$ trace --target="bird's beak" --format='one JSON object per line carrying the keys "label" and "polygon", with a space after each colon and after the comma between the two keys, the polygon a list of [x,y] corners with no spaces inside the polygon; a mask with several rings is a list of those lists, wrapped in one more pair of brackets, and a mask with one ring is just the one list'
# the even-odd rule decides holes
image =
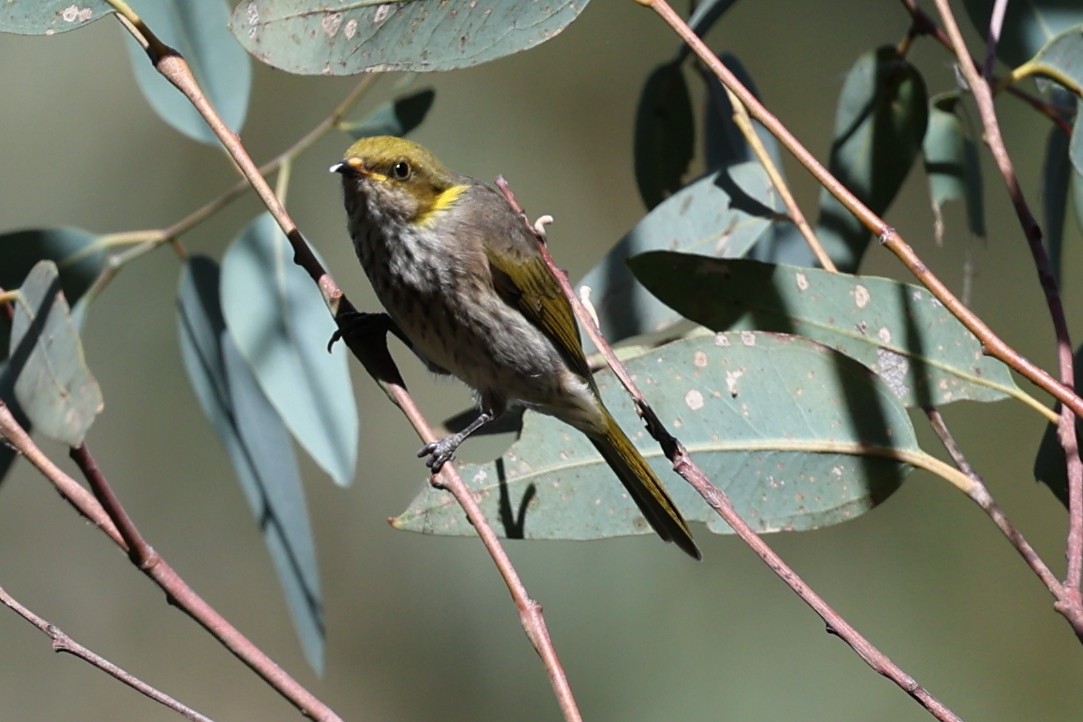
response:
{"label": "bird's beak", "polygon": [[368,175],[368,172],[360,158],[354,157],[350,157],[330,166],[329,171],[335,173],[339,173],[345,175]]}

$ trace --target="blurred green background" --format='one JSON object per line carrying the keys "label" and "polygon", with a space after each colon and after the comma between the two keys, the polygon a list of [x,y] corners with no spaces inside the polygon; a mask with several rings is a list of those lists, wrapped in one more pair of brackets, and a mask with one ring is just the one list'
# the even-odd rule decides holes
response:
{"label": "blurred green background", "polygon": [[[202,595],[347,720],[552,720],[560,717],[544,674],[500,581],[477,540],[424,537],[393,531],[386,523],[426,483],[412,431],[354,363],[355,390],[361,410],[360,471],[350,489],[336,488],[309,463],[306,484],[324,584],[328,639],[326,674],[317,679],[304,663],[264,546],[220,446],[193,400],[178,357],[173,308],[179,260],[166,248],[125,270],[90,312],[85,331],[87,357],[107,402],[87,442],[148,539]],[[586,720],[921,720],[929,717],[903,692],[871,671],[737,541],[697,528],[705,562],[696,565],[650,536],[589,543],[511,543],[508,548],[532,595],[541,602]],[[773,536],[769,542],[843,615],[956,712],[970,720],[1079,719],[1081,646],[1051,607],[1052,599],[976,507],[939,480],[917,471],[889,503],[858,520],[814,533]],[[577,278],[643,214],[631,173],[632,117],[648,71],[675,52],[676,39],[653,14],[629,2],[595,2],[563,34],[535,50],[476,68],[415,80],[438,91],[432,114],[415,136],[453,168],[485,179],[504,173],[531,214],[554,214],[550,238],[557,258]],[[8,140],[0,146],[0,230],[71,224],[102,232],[166,226],[234,183],[234,171],[219,152],[184,139],[158,120],[134,85],[120,26],[110,19],[49,39],[0,36],[0,115]],[[105,538],[79,517],[24,463],[0,486],[0,586],[102,655],[214,718],[233,720],[293,719],[299,715],[164,599]],[[903,37],[908,21],[898,3],[740,3],[708,37],[715,49],[735,52],[752,74],[768,104],[820,158],[826,154],[839,87],[857,54]],[[958,290],[968,244],[977,267],[972,306],[1017,348],[1046,367],[1052,362],[1052,332],[1027,251],[1000,184],[986,165],[989,240],[970,241],[960,209],[950,207],[944,247],[934,244],[928,199],[915,172],[888,217],[943,279]],[[173,720],[174,716],[77,660],[52,654],[47,639],[6,610],[0,612],[0,718],[14,720]],[[968,455],[1008,514],[1056,571],[1062,566],[1065,513],[1029,471],[1044,421],[1016,405],[955,405],[943,410]],[[332,134],[295,164],[288,207],[352,299],[363,308],[376,304],[347,243],[338,180],[326,171],[349,141]],[[257,161],[278,153],[329,112],[356,80],[295,77],[259,66],[244,139]],[[1029,200],[1038,206],[1037,176],[1046,127],[1011,100],[1002,100],[1000,117]],[[455,383],[435,381],[400,349],[395,350],[411,386],[434,421],[465,407],[469,393]],[[259,207],[248,197],[183,239],[188,249],[219,257],[227,242]],[[924,39],[912,55],[934,91],[951,88],[950,58]],[[1078,231],[1072,226],[1065,258],[1065,301],[1077,340],[1083,336],[1077,312]],[[874,246],[862,271],[906,278],[893,258]],[[791,162],[788,174],[808,212],[817,191]],[[492,441],[466,446],[463,457],[480,459],[495,448]],[[388,98],[393,84],[385,79],[361,108]],[[922,444],[939,453],[937,441],[917,419]],[[52,458],[67,464],[65,449],[43,441]]]}

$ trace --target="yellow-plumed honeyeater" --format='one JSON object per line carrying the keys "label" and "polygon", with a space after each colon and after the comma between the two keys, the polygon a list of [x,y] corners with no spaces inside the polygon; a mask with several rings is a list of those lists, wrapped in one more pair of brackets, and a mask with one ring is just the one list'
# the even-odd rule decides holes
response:
{"label": "yellow-plumed honeyeater", "polygon": [[332,170],[341,174],[350,235],[358,257],[380,301],[419,357],[435,372],[454,375],[476,390],[481,414],[467,428],[424,447],[419,454],[436,473],[468,435],[516,403],[560,419],[586,435],[608,463],[657,534],[697,559],[701,557],[684,520],[656,475],[603,405],[586,362],[572,308],[546,265],[530,231],[498,189],[447,169],[427,149],[396,137],[368,137],[355,142]]}

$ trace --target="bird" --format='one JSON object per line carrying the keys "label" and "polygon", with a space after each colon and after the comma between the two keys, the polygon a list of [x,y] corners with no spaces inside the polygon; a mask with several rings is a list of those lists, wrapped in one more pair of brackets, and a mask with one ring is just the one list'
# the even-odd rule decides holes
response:
{"label": "bird", "polygon": [[572,307],[545,262],[535,238],[521,216],[495,187],[446,168],[429,150],[414,142],[394,136],[371,136],[355,141],[329,170],[341,175],[348,232],[359,260],[381,304],[422,362],[434,373],[453,375],[475,390],[480,414],[465,428],[426,445],[419,453],[435,475],[470,434],[505,412],[513,403],[557,418],[584,434],[607,462],[655,532],[697,560],[702,558],[686,522],[657,476],[605,407],[586,361]]}

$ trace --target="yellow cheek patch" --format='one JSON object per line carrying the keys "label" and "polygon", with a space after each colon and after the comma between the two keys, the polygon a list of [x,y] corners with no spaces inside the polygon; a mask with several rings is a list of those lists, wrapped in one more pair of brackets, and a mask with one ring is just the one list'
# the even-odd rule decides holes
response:
{"label": "yellow cheek patch", "polygon": [[454,205],[467,189],[467,185],[459,185],[451,186],[438,194],[432,200],[431,206],[420,214],[416,220],[417,223],[427,225],[433,221],[439,213]]}

